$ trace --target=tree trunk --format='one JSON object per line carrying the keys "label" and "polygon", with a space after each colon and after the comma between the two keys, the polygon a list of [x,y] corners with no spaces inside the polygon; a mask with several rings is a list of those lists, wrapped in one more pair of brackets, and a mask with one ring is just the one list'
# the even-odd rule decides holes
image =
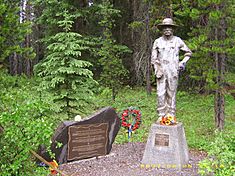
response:
{"label": "tree trunk", "polygon": [[24,65],[23,58],[21,55],[17,54],[18,58],[17,56],[18,62],[18,66],[17,70],[16,75],[21,75],[23,72],[23,67],[24,67],[23,63]]}
{"label": "tree trunk", "polygon": [[[31,76],[32,74],[33,69],[31,68],[33,67],[32,63],[32,59],[26,56],[27,57],[23,59],[25,60],[24,67],[24,72],[27,76]],[[26,3],[25,11],[26,9],[25,15],[26,13],[25,20],[28,21],[32,21],[32,17],[31,12],[32,12],[32,8],[31,4],[29,0],[27,0]],[[27,34],[26,38],[25,36],[24,47],[29,48],[32,46],[31,43],[31,34]]]}
{"label": "tree trunk", "polygon": [[172,1],[170,0],[167,5],[166,10],[166,17],[171,18],[173,18],[173,14],[172,5]]}
{"label": "tree trunk", "polygon": [[113,87],[112,90],[112,100],[115,101],[117,93],[116,89]]}
{"label": "tree trunk", "polygon": [[[31,57],[29,54],[31,53],[25,53],[21,55],[17,53],[14,53],[13,56],[9,57],[10,66],[9,69],[11,71],[9,71],[11,75],[20,75],[24,73],[25,74],[28,76],[32,75],[33,69],[33,62]],[[21,7],[20,11],[19,18],[20,23],[24,23],[28,21],[32,21],[32,5],[31,5],[29,0],[21,0],[21,4],[20,2]],[[29,48],[32,46],[31,41],[31,34],[27,34],[25,37],[25,39],[20,46],[20,47],[25,48]]]}
{"label": "tree trunk", "polygon": [[13,55],[9,57],[10,63],[10,74],[13,75],[17,75],[18,65],[18,57],[16,53],[13,54]]}
{"label": "tree trunk", "polygon": [[222,85],[223,81],[224,73],[224,57],[223,57],[217,53],[215,54],[216,62],[216,68],[218,72],[218,74],[216,79],[217,85],[218,86],[215,95],[215,118],[216,128],[219,128],[217,129],[222,130],[224,127],[224,122],[225,118],[224,109],[225,100],[224,99],[224,93]]}
{"label": "tree trunk", "polygon": [[150,34],[149,23],[150,17],[149,10],[150,6],[150,2],[149,1],[147,5],[146,22],[146,54],[147,62],[146,66],[147,64],[146,73],[146,86],[147,94],[151,95],[151,55]]}
{"label": "tree trunk", "polygon": [[[224,126],[225,116],[224,112],[225,110],[224,90],[223,85],[224,81],[225,65],[225,57],[226,57],[225,53],[220,53],[216,52],[215,55],[216,66],[217,74],[216,80],[217,88],[215,95],[215,120],[216,128],[220,129],[218,130],[223,130]],[[220,41],[221,43],[226,37],[226,29],[225,20],[226,19],[222,18],[219,25],[215,27],[215,39]],[[216,10],[220,10],[220,8],[217,4]],[[223,44],[221,44],[220,48],[224,48]]]}

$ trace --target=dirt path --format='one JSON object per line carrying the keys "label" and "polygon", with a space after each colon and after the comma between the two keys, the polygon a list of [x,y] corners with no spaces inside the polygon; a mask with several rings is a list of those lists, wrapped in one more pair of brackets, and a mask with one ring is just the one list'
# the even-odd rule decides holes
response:
{"label": "dirt path", "polygon": [[128,143],[121,145],[114,144],[111,152],[109,155],[91,159],[72,162],[65,164],[61,165],[60,169],[64,171],[68,174],[72,176],[132,176],[179,176],[197,176],[198,165],[197,165],[199,161],[206,157],[206,153],[204,152],[196,151],[191,149],[189,153],[190,158],[189,165],[186,166],[180,171],[176,169],[171,166],[167,166],[167,168],[163,169],[158,166],[154,165],[153,166],[149,165],[142,165],[141,161],[145,147],[145,143]]}

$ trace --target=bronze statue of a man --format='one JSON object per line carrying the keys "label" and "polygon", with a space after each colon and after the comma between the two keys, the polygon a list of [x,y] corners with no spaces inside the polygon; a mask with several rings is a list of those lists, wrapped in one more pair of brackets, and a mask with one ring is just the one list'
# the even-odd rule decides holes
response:
{"label": "bronze statue of a man", "polygon": [[[179,71],[185,69],[186,63],[190,58],[192,54],[191,50],[187,47],[185,43],[178,37],[173,35],[173,29],[177,27],[171,18],[165,18],[162,23],[157,26],[163,32],[163,36],[155,40],[153,46],[152,51],[151,62],[153,65],[155,70],[155,74],[157,78],[157,93],[158,105],[157,110],[159,118],[157,122],[159,122],[162,118],[168,114],[175,117],[176,109],[176,97],[178,78]],[[181,49],[185,53],[183,61],[179,61],[179,53]]]}

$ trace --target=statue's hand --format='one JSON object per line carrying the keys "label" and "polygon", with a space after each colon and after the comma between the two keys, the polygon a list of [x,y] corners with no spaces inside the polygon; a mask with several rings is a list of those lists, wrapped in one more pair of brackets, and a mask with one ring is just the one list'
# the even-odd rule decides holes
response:
{"label": "statue's hand", "polygon": [[163,76],[163,72],[161,70],[157,70],[156,72],[156,76],[158,80],[159,79]]}
{"label": "statue's hand", "polygon": [[161,68],[158,64],[154,64],[155,76],[156,74],[157,79],[161,78],[163,76],[163,72]]}
{"label": "statue's hand", "polygon": [[179,71],[184,71],[186,66],[186,63],[181,61],[179,64]]}

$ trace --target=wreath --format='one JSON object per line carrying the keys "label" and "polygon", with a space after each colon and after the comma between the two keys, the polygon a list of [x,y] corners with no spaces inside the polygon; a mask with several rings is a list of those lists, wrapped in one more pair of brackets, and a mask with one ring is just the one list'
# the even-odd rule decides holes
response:
{"label": "wreath", "polygon": [[141,123],[141,114],[140,110],[138,110],[134,108],[130,107],[130,108],[123,110],[123,112],[121,116],[121,125],[125,128],[131,131],[131,132],[139,128],[139,127]]}

